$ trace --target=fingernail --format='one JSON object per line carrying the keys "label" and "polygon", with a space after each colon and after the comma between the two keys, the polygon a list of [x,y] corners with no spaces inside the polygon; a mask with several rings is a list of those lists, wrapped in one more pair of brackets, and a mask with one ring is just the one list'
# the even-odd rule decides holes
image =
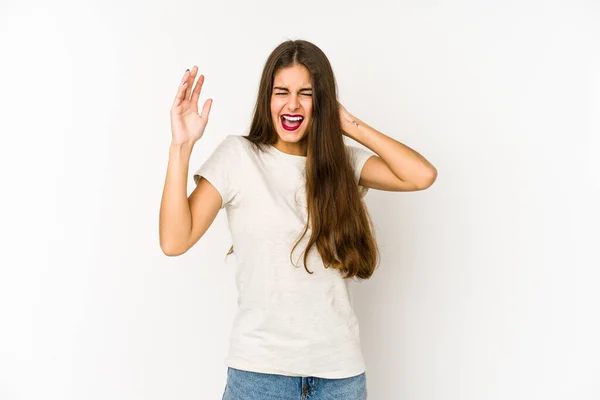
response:
{"label": "fingernail", "polygon": [[187,69],[186,68],[186,72],[191,70]]}

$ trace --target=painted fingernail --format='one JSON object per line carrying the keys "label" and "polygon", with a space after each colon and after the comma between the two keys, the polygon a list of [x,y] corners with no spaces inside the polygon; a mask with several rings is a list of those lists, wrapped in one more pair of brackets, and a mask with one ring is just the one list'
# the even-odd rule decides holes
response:
{"label": "painted fingernail", "polygon": [[186,72],[190,70],[188,69],[186,69]]}

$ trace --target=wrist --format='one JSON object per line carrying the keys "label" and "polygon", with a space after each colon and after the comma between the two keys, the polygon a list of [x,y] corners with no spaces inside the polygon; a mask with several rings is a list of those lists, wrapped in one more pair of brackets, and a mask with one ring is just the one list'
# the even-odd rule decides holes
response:
{"label": "wrist", "polygon": [[185,142],[183,143],[176,143],[172,142],[169,149],[169,154],[171,157],[182,158],[180,157],[189,158],[191,155],[194,143]]}
{"label": "wrist", "polygon": [[180,142],[180,143],[172,141],[170,145],[170,149],[183,150],[192,149],[194,145],[194,142],[184,141],[186,142]]}
{"label": "wrist", "polygon": [[360,130],[359,129],[362,124],[362,121],[361,121],[357,118],[351,115],[348,115],[343,121],[342,127],[349,137],[354,138],[360,134]]}

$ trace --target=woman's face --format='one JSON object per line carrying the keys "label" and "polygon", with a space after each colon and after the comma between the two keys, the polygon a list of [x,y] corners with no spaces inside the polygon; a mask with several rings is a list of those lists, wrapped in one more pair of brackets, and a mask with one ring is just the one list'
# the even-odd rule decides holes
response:
{"label": "woman's face", "polygon": [[311,77],[307,68],[301,65],[293,65],[279,70],[275,75],[274,79],[273,90],[271,97],[271,113],[274,125],[279,137],[279,141],[291,143],[299,143],[304,137],[312,115],[312,92]]}

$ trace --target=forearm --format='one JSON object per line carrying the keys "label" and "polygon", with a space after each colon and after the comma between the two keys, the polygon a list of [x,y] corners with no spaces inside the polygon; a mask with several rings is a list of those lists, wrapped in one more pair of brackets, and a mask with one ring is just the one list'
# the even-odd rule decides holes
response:
{"label": "forearm", "polygon": [[404,181],[416,183],[429,182],[437,177],[437,171],[435,167],[418,152],[371,127],[356,117],[348,115],[349,121],[343,123],[343,130],[351,137],[377,154],[388,166],[393,173],[400,179]]}
{"label": "forearm", "polygon": [[173,255],[178,253],[180,248],[184,247],[191,234],[192,219],[187,194],[187,183],[190,158],[193,146],[188,144],[178,145],[171,144],[169,151],[169,157],[165,183],[161,202],[159,222],[159,235],[161,248],[166,255]]}

